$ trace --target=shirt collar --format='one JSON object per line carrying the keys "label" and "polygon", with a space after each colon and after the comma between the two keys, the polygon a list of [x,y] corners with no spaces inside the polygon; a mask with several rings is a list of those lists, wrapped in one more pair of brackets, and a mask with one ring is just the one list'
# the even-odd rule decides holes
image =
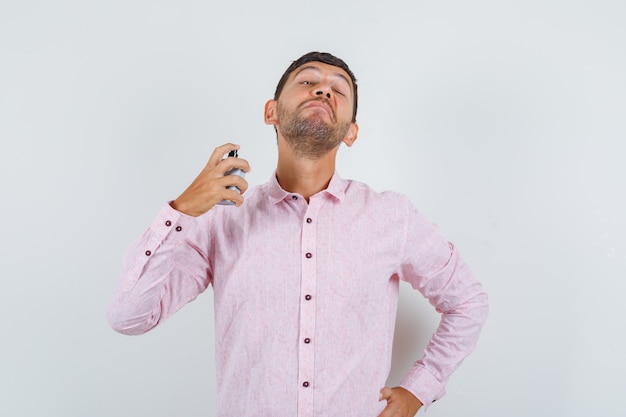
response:
{"label": "shirt collar", "polygon": [[[331,196],[339,201],[341,201],[345,195],[348,182],[342,179],[339,175],[337,171],[335,171],[326,189],[319,192],[315,195],[327,195]],[[277,181],[275,170],[268,184],[268,195],[272,204],[276,204],[292,194],[284,190]]]}

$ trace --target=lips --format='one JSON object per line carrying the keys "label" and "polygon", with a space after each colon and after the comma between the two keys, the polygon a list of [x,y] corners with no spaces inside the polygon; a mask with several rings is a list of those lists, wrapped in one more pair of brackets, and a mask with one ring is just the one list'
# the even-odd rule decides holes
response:
{"label": "lips", "polygon": [[324,101],[316,99],[308,102],[304,103],[303,108],[320,108],[324,110],[329,116],[333,122],[335,120],[334,113],[332,109],[329,104]]}

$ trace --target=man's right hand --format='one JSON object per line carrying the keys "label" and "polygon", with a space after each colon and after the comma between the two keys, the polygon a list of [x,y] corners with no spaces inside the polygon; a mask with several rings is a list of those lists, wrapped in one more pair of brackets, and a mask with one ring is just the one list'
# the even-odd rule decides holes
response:
{"label": "man's right hand", "polygon": [[[224,173],[234,168],[238,168],[246,172],[251,171],[246,159],[230,157],[224,159],[224,155],[231,151],[240,149],[238,145],[228,143],[216,148],[205,167],[187,189],[175,200],[171,204],[172,208],[185,214],[196,217],[205,213],[222,200],[229,200],[234,202],[236,206],[240,206],[244,200],[242,195],[248,187],[247,181],[238,175],[225,176]],[[236,191],[227,189],[228,186],[236,186],[240,190],[241,194]]]}

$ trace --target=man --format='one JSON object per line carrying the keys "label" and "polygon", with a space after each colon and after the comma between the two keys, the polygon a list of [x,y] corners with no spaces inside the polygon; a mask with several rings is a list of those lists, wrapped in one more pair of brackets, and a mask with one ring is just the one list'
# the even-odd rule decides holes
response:
{"label": "man", "polygon": [[[335,171],[336,155],[341,142],[350,148],[357,138],[357,83],[346,63],[327,53],[310,52],[294,62],[280,79],[274,98],[265,105],[265,122],[276,129],[278,148],[277,170],[268,183],[248,190],[243,177],[223,174],[235,168],[248,172],[250,168],[246,159],[223,156],[240,147],[231,143],[216,148],[202,172],[180,196],[162,209],[153,223],[131,247],[127,255],[124,275],[109,307],[108,317],[113,329],[129,335],[149,331],[210,286],[214,287],[218,416],[413,416],[423,404],[429,405],[442,396],[449,376],[473,349],[487,313],[487,297],[452,244],[443,239],[426,218],[416,211],[405,196],[393,192],[377,193],[361,183],[341,179]],[[389,372],[400,278],[407,281],[427,298],[442,315],[441,322],[424,353],[397,388],[383,387]],[[223,200],[233,201],[236,207],[217,204]]]}

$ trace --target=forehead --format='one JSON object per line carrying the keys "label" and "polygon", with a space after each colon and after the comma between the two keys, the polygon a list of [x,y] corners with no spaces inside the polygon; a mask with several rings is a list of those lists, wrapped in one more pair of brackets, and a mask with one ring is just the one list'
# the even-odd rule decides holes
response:
{"label": "forehead", "polygon": [[292,80],[302,73],[315,73],[344,80],[350,87],[354,87],[350,76],[346,71],[339,67],[327,64],[321,62],[313,61],[304,64],[294,70],[290,75],[289,80]]}

